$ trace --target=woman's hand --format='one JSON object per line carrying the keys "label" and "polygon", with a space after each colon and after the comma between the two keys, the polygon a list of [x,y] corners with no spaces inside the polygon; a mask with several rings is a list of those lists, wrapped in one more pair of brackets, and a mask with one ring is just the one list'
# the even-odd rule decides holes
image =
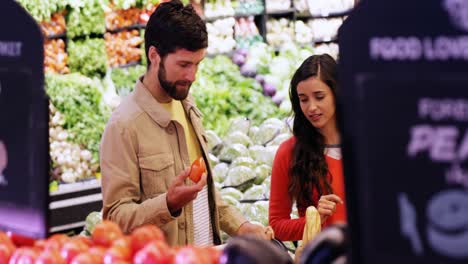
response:
{"label": "woman's hand", "polygon": [[329,217],[335,213],[336,209],[336,204],[338,203],[343,204],[343,203],[342,199],[338,196],[334,194],[328,194],[330,195],[325,195],[321,196],[318,203],[318,207],[317,209],[320,215],[320,219],[322,224],[323,224],[327,221],[328,217]]}

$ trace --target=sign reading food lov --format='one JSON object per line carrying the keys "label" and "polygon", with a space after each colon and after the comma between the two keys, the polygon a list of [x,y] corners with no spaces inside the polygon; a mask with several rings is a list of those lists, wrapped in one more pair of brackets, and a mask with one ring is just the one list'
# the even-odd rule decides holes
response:
{"label": "sign reading food lov", "polygon": [[350,256],[352,263],[366,264],[371,263],[468,263],[468,74],[468,0],[410,1],[363,0],[344,23],[339,32],[340,50],[339,72],[341,93],[338,97],[339,121],[342,130],[345,178],[352,245]]}

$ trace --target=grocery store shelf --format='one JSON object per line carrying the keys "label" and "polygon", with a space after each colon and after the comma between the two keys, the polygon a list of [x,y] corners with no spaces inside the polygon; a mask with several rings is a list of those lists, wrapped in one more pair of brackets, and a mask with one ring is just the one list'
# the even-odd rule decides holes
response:
{"label": "grocery store shelf", "polygon": [[44,35],[44,38],[48,40],[58,39],[65,38],[66,36],[66,32],[63,32],[65,33],[50,35]]}
{"label": "grocery store shelf", "polygon": [[50,228],[49,232],[51,233],[55,233],[67,230],[75,229],[77,228],[84,227],[86,222],[84,221],[80,221],[82,222],[78,222],[64,225],[58,226],[57,226]]}
{"label": "grocery store shelf", "polygon": [[341,17],[349,15],[351,13],[352,9],[343,11],[340,12],[324,13],[320,15],[313,15],[308,12],[297,13],[296,17],[300,19],[323,19]]}
{"label": "grocery store shelf", "polygon": [[295,9],[293,8],[288,8],[290,9],[280,10],[272,10],[268,11],[267,9],[267,15],[278,16],[285,15],[289,15],[294,13],[295,11]]}
{"label": "grocery store shelf", "polygon": [[263,12],[258,12],[256,13],[236,13],[235,15],[236,19],[238,17],[243,17],[256,16],[263,15]]}
{"label": "grocery store shelf", "polygon": [[[88,35],[82,35],[76,36],[72,38],[71,39],[74,41],[79,40],[83,40],[99,38],[103,39],[104,37],[104,33],[92,33]],[[66,37],[70,39],[70,38],[69,36]]]}
{"label": "grocery store shelf", "polygon": [[102,201],[102,195],[103,194],[99,193],[97,194],[93,194],[74,198],[61,200],[59,201],[51,202],[49,205],[49,209],[51,210],[79,205],[81,205],[94,202]]}
{"label": "grocery store shelf", "polygon": [[224,55],[230,57],[234,54],[235,51],[233,49],[232,51],[219,53],[208,54],[207,56],[208,58],[212,58],[219,55]]}
{"label": "grocery store shelf", "polygon": [[82,181],[74,183],[63,184],[59,184],[58,190],[56,191],[50,192],[50,196],[57,196],[76,192],[89,190],[98,188],[100,189],[101,188],[101,184],[100,180],[96,179],[92,179],[90,180]]}
{"label": "grocery store shelf", "polygon": [[97,179],[93,179],[80,182],[67,184],[59,184],[59,190],[50,193],[50,201],[49,205],[51,233],[68,230],[70,231],[78,228],[84,226],[84,222],[89,213],[96,211],[100,211],[102,207],[101,181]]}
{"label": "grocery store shelf", "polygon": [[225,15],[223,16],[207,17],[209,18],[205,17],[204,20],[206,22],[214,22],[214,21],[223,19],[235,17],[232,15]]}
{"label": "grocery store shelf", "polygon": [[320,44],[337,43],[338,41],[339,40],[335,37],[333,38],[321,39],[312,41],[313,44],[316,45]]}
{"label": "grocery store shelf", "polygon": [[243,203],[253,203],[261,201],[269,201],[269,199],[265,198],[263,199],[247,200],[241,200],[238,202]]}
{"label": "grocery store shelf", "polygon": [[106,32],[112,33],[116,33],[124,31],[132,30],[137,29],[137,30],[144,29],[145,27],[145,25],[139,24],[135,24],[137,25],[133,25],[125,27],[114,29],[106,29]]}
{"label": "grocery store shelf", "polygon": [[116,67],[112,67],[113,69],[118,68],[128,68],[133,67],[139,65],[141,65],[141,60],[139,61],[132,62],[122,65],[120,65]]}

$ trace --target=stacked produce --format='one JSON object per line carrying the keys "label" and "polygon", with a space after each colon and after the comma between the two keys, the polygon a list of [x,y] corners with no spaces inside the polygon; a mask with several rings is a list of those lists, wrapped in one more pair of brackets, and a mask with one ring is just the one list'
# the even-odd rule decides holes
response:
{"label": "stacked produce", "polygon": [[208,54],[225,53],[232,51],[236,47],[236,42],[234,39],[234,28],[235,20],[232,16],[231,18],[219,19],[211,23],[206,24],[208,35],[208,48],[207,50]]}
{"label": "stacked produce", "polygon": [[266,37],[269,44],[275,47],[280,47],[285,44],[294,42],[294,26],[293,22],[285,18],[276,19],[272,18],[267,21],[267,33]]}
{"label": "stacked produce", "polygon": [[116,67],[140,61],[142,53],[140,46],[143,41],[138,30],[134,30],[128,31],[129,30],[116,33],[106,33],[104,36],[107,56],[110,67]]}
{"label": "stacked produce", "polygon": [[68,69],[67,64],[68,56],[65,50],[65,42],[61,39],[54,39],[50,40],[46,40],[44,46],[44,64],[46,73],[56,73],[65,74],[70,72],[69,67]]}
{"label": "stacked produce", "polygon": [[310,14],[320,16],[325,16],[330,14],[331,13],[337,13],[346,11],[350,10],[353,6],[355,1],[353,0],[308,0],[308,5]]}
{"label": "stacked produce", "polygon": [[287,10],[291,8],[291,0],[266,0],[266,6],[267,12],[271,12]]}
{"label": "stacked produce", "polygon": [[308,25],[311,28],[313,37],[313,41],[319,41],[335,39],[338,32],[339,27],[342,25],[343,21],[341,18],[333,18],[329,19],[313,19],[309,20]]}
{"label": "stacked produce", "polygon": [[232,5],[231,0],[206,0],[204,6],[204,13],[206,18],[212,18],[228,16],[233,16],[234,14],[234,9]]}
{"label": "stacked produce", "polygon": [[16,0],[21,4],[39,23],[45,21],[50,21],[54,14],[62,11],[66,8],[69,3],[69,0],[50,0],[46,1],[28,0]]}
{"label": "stacked produce", "polygon": [[263,88],[263,94],[272,97],[273,102],[280,107],[279,112],[283,115],[288,115],[291,111],[291,107],[289,97],[289,86],[292,76],[301,63],[312,54],[312,50],[307,46],[300,48],[292,43],[286,43],[279,51],[278,55],[275,55],[275,49],[263,43],[255,43],[248,51],[244,50],[238,50],[233,55],[233,61],[241,67],[241,73],[246,76],[254,77]]}
{"label": "stacked produce", "polygon": [[264,7],[263,2],[262,0],[239,0],[234,3],[235,7],[235,13],[238,15],[253,15],[260,14],[264,11]]}
{"label": "stacked produce", "polygon": [[57,234],[43,240],[22,239],[18,236],[13,234],[0,232],[0,247],[3,251],[0,255],[0,263],[18,264],[31,263],[52,263],[56,264],[67,263],[75,264],[90,263],[133,263],[137,264],[150,263],[178,264],[195,263],[219,263],[222,252],[217,249],[188,246],[177,248],[172,248],[166,243],[164,232],[154,225],[141,226],[128,235],[124,234],[117,224],[108,221],[104,221],[96,225],[90,237],[81,236],[69,237],[63,234]]}
{"label": "stacked produce", "polygon": [[86,76],[94,77],[95,76],[104,76],[107,70],[107,57],[105,47],[105,42],[103,39],[94,39],[89,39],[73,41],[68,41],[69,65],[71,72],[78,72]]}
{"label": "stacked produce", "polygon": [[104,34],[106,29],[105,23],[104,6],[105,8],[104,1],[106,0],[87,0],[83,1],[71,1],[70,3],[75,5],[71,10],[68,15],[67,22],[67,38],[72,39],[78,37],[88,36],[93,34],[100,35]]}
{"label": "stacked produce", "polygon": [[[226,136],[222,139],[213,131],[207,131],[210,154],[210,162],[212,166],[215,184],[220,192],[223,200],[239,209],[248,220],[268,227],[268,214],[270,185],[271,181],[272,164],[278,148],[281,143],[291,137],[291,119],[285,119],[269,118],[257,126],[253,125],[251,121],[245,118],[236,118],[231,120],[229,130]],[[292,214],[293,218],[298,218],[297,209]],[[223,234],[223,241],[228,238],[226,234]],[[294,249],[294,246],[288,244],[288,248]]]}
{"label": "stacked produce", "polygon": [[50,103],[49,108],[50,116],[49,127],[50,157],[52,162],[52,169],[51,173],[53,180],[60,182],[70,183],[83,179],[91,177],[97,172],[92,170],[92,153],[88,150],[75,143],[70,141],[75,136],[63,128],[65,124],[65,117]]}
{"label": "stacked produce", "polygon": [[[99,164],[99,145],[102,133],[107,120],[110,115],[110,109],[103,101],[103,92],[104,88],[99,80],[90,78],[74,73],[66,75],[50,74],[46,75],[46,91],[54,108],[52,119],[53,130],[51,132],[51,149],[58,149],[58,152],[52,155],[57,157],[57,163],[55,168],[61,168],[62,163],[58,159],[63,152],[71,155],[63,158],[67,161],[67,168],[76,168],[75,172],[81,167],[77,164],[84,162],[88,165],[86,170],[81,173],[74,173],[74,175],[61,180],[69,182],[73,179],[77,180],[83,177],[91,176],[98,170]],[[61,147],[66,147],[65,142],[69,142],[78,145],[80,150],[80,158],[78,161],[78,149],[71,144],[69,151]],[[90,150],[91,157],[85,153],[82,153],[83,150]],[[90,169],[92,174],[86,176]]]}
{"label": "stacked produce", "polygon": [[313,32],[311,28],[301,20],[299,20],[295,22],[295,39],[297,43],[302,44],[309,44],[312,42],[313,36]]}
{"label": "stacked produce", "polygon": [[213,130],[220,135],[224,135],[229,127],[229,120],[234,117],[245,116],[250,118],[255,125],[264,120],[270,117],[284,116],[270,99],[264,96],[261,92],[261,87],[255,79],[243,77],[238,67],[226,56],[219,55],[213,58],[207,58],[200,64],[197,76],[197,80],[192,86],[191,91],[195,98],[198,106],[204,114],[203,121],[206,129]]}
{"label": "stacked produce", "polygon": [[111,74],[111,78],[115,87],[116,92],[119,96],[123,97],[129,94],[134,89],[135,83],[138,78],[145,73],[146,68],[141,65],[137,65],[139,66],[124,68],[117,68],[112,70]]}
{"label": "stacked produce", "polygon": [[250,47],[253,43],[258,42],[262,42],[263,40],[262,36],[259,33],[259,31],[255,23],[253,15],[248,17],[243,17],[237,18],[234,28],[235,38],[237,44],[237,48],[246,48]]}
{"label": "stacked produce", "polygon": [[140,23],[141,9],[134,7],[132,8],[115,10],[115,6],[113,9],[111,6],[111,11],[105,13],[105,22],[107,30],[114,30],[136,25]]}
{"label": "stacked produce", "polygon": [[64,34],[66,29],[65,17],[64,16],[63,12],[59,13],[57,13],[53,14],[50,20],[51,21],[42,21],[40,25],[44,36],[49,37]]}
{"label": "stacked produce", "polygon": [[310,12],[309,11],[308,0],[294,0],[294,6],[296,10],[300,13]]}
{"label": "stacked produce", "polygon": [[338,59],[339,48],[337,43],[330,43],[326,44],[320,44],[315,46],[315,53],[319,54],[323,54],[326,53],[330,55],[336,60]]}

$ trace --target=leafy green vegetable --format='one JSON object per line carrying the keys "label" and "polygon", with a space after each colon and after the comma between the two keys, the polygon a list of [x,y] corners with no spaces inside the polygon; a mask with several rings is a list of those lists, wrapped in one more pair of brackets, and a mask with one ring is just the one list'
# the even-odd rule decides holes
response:
{"label": "leafy green vegetable", "polygon": [[105,33],[106,29],[105,24],[105,20],[104,7],[108,4],[108,0],[88,0],[84,1],[72,1],[74,4],[71,9],[67,16],[67,36],[70,40],[78,36],[88,36],[92,34],[101,34]]}
{"label": "leafy green vegetable", "polygon": [[105,75],[107,68],[107,57],[105,49],[105,44],[104,39],[85,39],[87,40],[69,41],[68,45],[69,61],[69,67],[72,72],[79,72],[85,75],[90,77],[99,76],[101,77]]}
{"label": "leafy green vegetable", "polygon": [[146,67],[141,65],[137,65],[137,66],[125,68],[116,68],[112,70],[111,74],[111,78],[114,83],[117,93],[121,96],[125,96],[130,93],[133,89],[138,78],[145,73]]}
{"label": "leafy green vegetable", "polygon": [[112,0],[112,2],[115,8],[115,10],[123,9],[125,10],[130,8],[133,7],[137,6],[137,2],[141,2],[138,0]]}
{"label": "leafy green vegetable", "polygon": [[54,13],[64,10],[68,4],[69,0],[45,0],[41,1],[35,0],[15,0],[19,3],[30,13],[37,22],[49,21]]}
{"label": "leafy green vegetable", "polygon": [[197,76],[197,80],[193,85],[191,91],[196,100],[198,106],[204,114],[204,125],[206,129],[213,130],[219,135],[224,136],[229,128],[229,119],[237,117],[247,117],[252,120],[253,126],[270,117],[283,117],[280,113],[279,108],[273,103],[271,99],[264,96],[261,92],[262,88],[254,79],[243,77],[240,73],[238,66],[234,64],[227,56],[220,55],[213,58],[207,58],[200,64]]}

